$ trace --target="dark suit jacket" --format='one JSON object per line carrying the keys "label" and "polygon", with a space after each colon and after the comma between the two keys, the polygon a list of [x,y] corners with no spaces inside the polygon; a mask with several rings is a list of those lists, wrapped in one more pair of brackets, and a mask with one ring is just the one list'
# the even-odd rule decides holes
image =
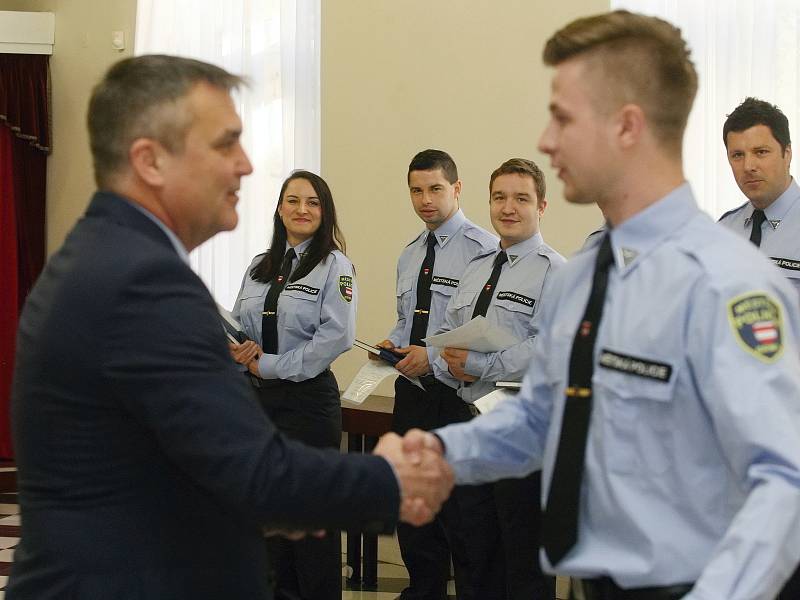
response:
{"label": "dark suit jacket", "polygon": [[249,385],[231,360],[214,302],[202,282],[179,257],[163,231],[145,215],[116,195],[98,192],[86,213],[48,264],[26,303],[20,322],[12,414],[19,479],[22,533],[6,595],[7,599],[268,599],[262,524],[295,528],[361,528],[373,531],[391,531],[398,511],[399,491],[391,467],[380,457],[348,455],[307,448],[282,437],[265,417]]}

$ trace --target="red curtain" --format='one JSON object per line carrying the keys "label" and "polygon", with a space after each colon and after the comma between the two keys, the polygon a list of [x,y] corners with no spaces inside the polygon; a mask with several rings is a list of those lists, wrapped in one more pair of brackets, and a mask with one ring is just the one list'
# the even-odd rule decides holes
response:
{"label": "red curtain", "polygon": [[49,89],[48,56],[0,54],[0,458],[13,458],[10,432],[9,405],[15,341],[19,312],[26,297],[43,266],[45,253],[46,156],[50,149]]}

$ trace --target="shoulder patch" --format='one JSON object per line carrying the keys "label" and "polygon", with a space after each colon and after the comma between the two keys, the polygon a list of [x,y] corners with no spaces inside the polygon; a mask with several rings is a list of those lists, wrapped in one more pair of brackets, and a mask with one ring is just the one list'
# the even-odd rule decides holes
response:
{"label": "shoulder patch", "polygon": [[342,299],[349,303],[352,302],[353,294],[353,281],[352,276],[346,275],[341,275],[338,280],[339,286],[339,292]]}
{"label": "shoulder patch", "polygon": [[765,293],[754,292],[738,296],[728,302],[728,318],[732,329],[741,347],[749,353],[767,363],[775,362],[780,356],[783,350],[782,329],[782,317],[780,305]]}

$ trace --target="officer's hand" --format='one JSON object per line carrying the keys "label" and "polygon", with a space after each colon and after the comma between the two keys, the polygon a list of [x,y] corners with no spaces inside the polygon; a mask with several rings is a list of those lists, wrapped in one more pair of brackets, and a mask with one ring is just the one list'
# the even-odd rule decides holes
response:
{"label": "officer's hand", "polygon": [[444,449],[440,440],[437,436],[432,433],[415,428],[408,431],[404,436],[402,440],[402,447],[409,461],[413,464],[417,464],[421,463],[424,449],[430,450],[442,456],[444,455]]}
{"label": "officer's hand", "polygon": [[440,355],[448,363],[448,369],[452,376],[460,381],[469,382],[477,381],[478,377],[473,376],[465,373],[464,370],[468,354],[467,350],[452,348],[444,348]]}
{"label": "officer's hand", "polygon": [[249,372],[257,377],[261,377],[259,369],[259,361],[254,358],[246,365]]}
{"label": "officer's hand", "polygon": [[240,344],[229,342],[229,349],[234,360],[238,363],[246,365],[255,359],[257,359],[263,352],[259,345],[255,342],[251,340],[247,340]]}
{"label": "officer's hand", "polygon": [[[376,344],[377,347],[385,348],[390,350],[395,348],[394,344],[390,340],[386,339]],[[380,356],[371,352],[368,352],[368,358],[371,360],[381,360]]]}
{"label": "officer's hand", "polygon": [[449,495],[455,482],[452,470],[439,453],[429,448],[422,448],[412,451],[408,456],[403,450],[403,441],[397,434],[390,433],[381,437],[373,453],[384,457],[393,467],[399,483],[401,496],[400,511],[400,519],[413,525],[419,526],[431,521]]}
{"label": "officer's hand", "polygon": [[430,372],[430,366],[428,360],[427,349],[421,346],[412,345],[402,348],[394,348],[394,351],[407,356],[396,364],[395,368],[408,377],[417,377],[422,376]]}

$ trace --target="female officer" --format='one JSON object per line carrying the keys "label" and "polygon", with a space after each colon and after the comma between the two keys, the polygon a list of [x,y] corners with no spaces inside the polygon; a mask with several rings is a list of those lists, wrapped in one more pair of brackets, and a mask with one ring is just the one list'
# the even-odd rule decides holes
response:
{"label": "female officer", "polygon": [[[268,252],[256,256],[246,273],[232,313],[250,340],[230,347],[233,357],[253,374],[263,408],[278,428],[289,437],[313,446],[339,448],[341,435],[341,416],[338,384],[329,367],[333,360],[352,346],[355,334],[356,294],[353,278],[353,266],[344,254],[345,244],[337,223],[332,195],[326,181],[311,172],[295,171],[283,184],[275,213],[272,241]],[[341,553],[339,532],[329,531],[321,540],[312,536],[296,541],[269,537],[268,545],[275,578],[276,598],[302,598],[306,600],[341,600]]]}

